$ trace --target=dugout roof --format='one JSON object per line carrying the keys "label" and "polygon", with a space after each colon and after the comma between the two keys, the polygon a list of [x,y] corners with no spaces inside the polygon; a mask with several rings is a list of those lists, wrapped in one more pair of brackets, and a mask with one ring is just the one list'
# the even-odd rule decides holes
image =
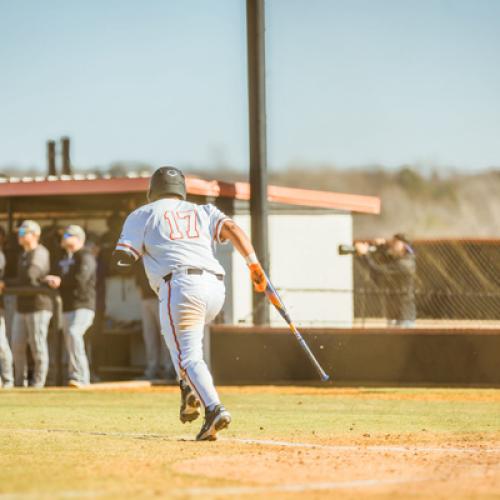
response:
{"label": "dugout roof", "polygon": [[[120,209],[129,210],[143,203],[149,182],[149,174],[138,174],[132,173],[124,177],[84,175],[14,178],[0,178],[0,208],[4,213],[21,212],[26,214],[39,212],[54,213],[67,212],[73,214],[77,211],[90,217],[93,212],[99,212]],[[275,186],[270,185],[268,191],[268,200],[273,203],[299,207],[308,207],[371,214],[380,214],[380,199],[377,197]],[[198,201],[209,200],[216,203],[232,200],[241,200],[246,201],[250,199],[250,187],[248,183],[240,182],[225,182],[214,180],[208,180],[187,176],[186,181],[189,198]]]}

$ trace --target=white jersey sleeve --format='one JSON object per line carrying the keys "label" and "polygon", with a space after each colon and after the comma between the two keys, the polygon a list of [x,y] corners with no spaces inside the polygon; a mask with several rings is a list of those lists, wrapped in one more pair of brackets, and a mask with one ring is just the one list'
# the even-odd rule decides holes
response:
{"label": "white jersey sleeve", "polygon": [[116,248],[129,254],[137,261],[143,254],[144,241],[146,225],[150,214],[141,207],[130,214],[127,218],[125,222],[119,239]]}
{"label": "white jersey sleeve", "polygon": [[209,229],[212,240],[217,243],[222,244],[227,243],[227,241],[220,241],[220,233],[222,229],[224,222],[231,219],[218,209],[218,208],[211,204],[208,204],[203,207],[207,210],[209,219]]}

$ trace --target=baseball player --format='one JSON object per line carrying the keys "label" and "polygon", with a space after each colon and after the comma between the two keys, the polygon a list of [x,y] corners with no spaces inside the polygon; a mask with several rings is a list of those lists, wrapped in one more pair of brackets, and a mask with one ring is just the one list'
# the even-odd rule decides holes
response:
{"label": "baseball player", "polygon": [[165,166],[156,170],[152,176],[147,197],[149,203],[137,209],[127,217],[113,256],[113,263],[119,271],[126,272],[142,257],[151,288],[158,293],[162,334],[170,351],[181,389],[180,422],[194,421],[199,415],[201,404],[205,410],[205,419],[196,440],[215,440],[217,432],[227,427],[231,421],[231,415],[222,405],[211,375],[203,358],[202,348],[204,325],[213,320],[220,311],[225,299],[224,270],[214,255],[215,246],[230,241],[246,260],[256,290],[262,292],[266,289],[266,277],[248,237],[234,222],[213,205],[199,205],[186,201],[186,188],[184,174],[176,168]]}

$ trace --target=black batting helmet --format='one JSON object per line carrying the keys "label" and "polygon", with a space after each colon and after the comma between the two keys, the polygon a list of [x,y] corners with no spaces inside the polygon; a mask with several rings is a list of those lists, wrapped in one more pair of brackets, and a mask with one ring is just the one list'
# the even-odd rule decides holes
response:
{"label": "black batting helmet", "polygon": [[169,166],[162,166],[157,169],[150,178],[150,183],[147,197],[150,202],[157,200],[166,195],[180,195],[185,201],[186,197],[185,175],[179,169]]}

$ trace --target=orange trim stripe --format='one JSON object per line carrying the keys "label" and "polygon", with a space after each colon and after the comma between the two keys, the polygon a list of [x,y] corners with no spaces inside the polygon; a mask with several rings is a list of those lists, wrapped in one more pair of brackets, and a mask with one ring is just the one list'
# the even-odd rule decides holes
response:
{"label": "orange trim stripe", "polygon": [[188,371],[182,367],[181,354],[181,350],[171,312],[171,283],[170,281],[167,283],[168,287],[168,298],[167,303],[169,320],[178,353],[178,362],[180,371],[185,373],[189,381],[192,388],[198,395],[204,406],[206,407],[205,403],[199,392],[189,376]]}
{"label": "orange trim stripe", "polygon": [[219,233],[221,224],[230,219],[229,217],[224,217],[220,219],[219,220],[216,225],[213,237],[214,240],[219,242],[220,244],[220,240],[218,237]]}
{"label": "orange trim stripe", "polygon": [[[19,182],[0,182],[0,197],[39,196],[59,196],[112,194],[127,193],[146,193],[149,183],[149,178],[127,178],[95,179],[78,179],[30,180]],[[292,205],[342,210],[363,213],[380,214],[380,198],[369,196],[292,188],[271,185],[268,189],[268,201]],[[187,192],[192,195],[203,196],[232,198],[242,200],[250,200],[250,184],[242,182],[229,183],[215,180],[209,181],[192,177],[186,177]]]}
{"label": "orange trim stripe", "polygon": [[168,287],[168,299],[167,303],[169,320],[172,331],[174,336],[174,340],[177,348],[178,354],[178,363],[180,370],[183,370],[182,366],[181,357],[181,352],[174,325],[171,312],[171,286],[170,281],[167,283]]}
{"label": "orange trim stripe", "polygon": [[139,252],[132,246],[128,244],[119,242],[116,245],[116,247],[122,247],[126,248],[130,250],[139,258],[142,256],[140,252]]}

